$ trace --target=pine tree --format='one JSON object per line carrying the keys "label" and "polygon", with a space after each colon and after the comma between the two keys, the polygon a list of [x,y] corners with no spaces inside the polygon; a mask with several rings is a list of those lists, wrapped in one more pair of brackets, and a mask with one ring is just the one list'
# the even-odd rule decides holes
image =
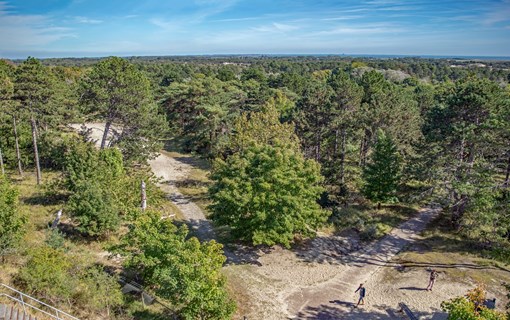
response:
{"label": "pine tree", "polygon": [[50,118],[56,115],[55,109],[50,107],[50,100],[53,96],[54,78],[52,74],[36,59],[30,57],[20,65],[15,71],[14,94],[14,98],[19,102],[24,114],[30,121],[32,132],[32,139],[37,178],[37,183],[40,184],[42,179],[39,158],[38,143],[37,141],[39,136],[38,129],[38,122],[41,122],[46,117]]}
{"label": "pine tree", "polygon": [[395,195],[400,179],[400,157],[396,146],[390,137],[386,135],[383,131],[379,131],[377,139],[370,161],[364,169],[363,176],[365,183],[363,190],[364,195],[370,200],[378,203],[379,210],[382,202],[386,202],[394,199]]}
{"label": "pine tree", "polygon": [[150,83],[144,74],[138,70],[126,60],[118,57],[111,57],[97,63],[81,82],[81,103],[85,108],[87,113],[97,117],[106,123],[101,143],[101,149],[107,147],[108,136],[112,130],[112,125],[117,125],[117,132],[109,143],[110,146],[117,145],[122,151],[125,159],[144,160],[153,152],[158,150],[160,146],[158,138],[164,131],[163,127],[164,121],[157,109],[150,90]]}

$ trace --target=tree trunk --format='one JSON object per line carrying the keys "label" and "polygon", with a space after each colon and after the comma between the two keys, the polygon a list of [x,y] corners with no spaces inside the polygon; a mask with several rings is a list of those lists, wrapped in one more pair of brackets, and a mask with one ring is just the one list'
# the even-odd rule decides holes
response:
{"label": "tree trunk", "polygon": [[462,219],[465,211],[466,204],[468,200],[467,196],[463,194],[459,194],[455,192],[454,193],[454,199],[456,202],[452,207],[452,219],[451,217],[453,227],[458,230],[460,228]]}
{"label": "tree trunk", "polygon": [[336,129],[335,132],[335,138],[334,149],[334,153],[333,153],[336,161],[336,157],[338,153],[338,129]]}
{"label": "tree trunk", "polygon": [[146,189],[146,185],[144,181],[142,179],[141,186],[141,207],[142,211],[145,211],[147,206]]}
{"label": "tree trunk", "polygon": [[505,180],[504,181],[504,186],[508,188],[509,187],[510,179],[510,155],[509,155],[507,164]]}
{"label": "tree trunk", "polygon": [[4,175],[5,175],[4,165],[2,151],[0,147],[0,162],[1,174]]}
{"label": "tree trunk", "polygon": [[345,128],[342,129],[340,156],[340,181],[341,185],[345,185],[345,167],[346,147],[346,137],[347,133]]}
{"label": "tree trunk", "polygon": [[40,167],[38,150],[37,143],[37,132],[35,119],[34,119],[32,115],[31,120],[32,136],[34,152],[34,157],[36,169],[37,183],[39,186],[41,183],[41,171]]}
{"label": "tree trunk", "polygon": [[107,137],[110,129],[111,123],[111,121],[107,121],[105,125],[104,133],[103,135],[100,149],[103,150],[105,148],[106,144]]}
{"label": "tree trunk", "polygon": [[19,175],[22,176],[23,174],[21,159],[19,145],[17,130],[16,117],[13,116],[13,128],[15,140],[15,145],[17,162]]}
{"label": "tree trunk", "polygon": [[363,153],[365,138],[363,137],[360,144],[359,159],[359,167],[363,167]]}
{"label": "tree trunk", "polygon": [[368,152],[369,144],[369,143],[371,139],[371,135],[368,129],[367,129],[361,142],[360,151],[360,160],[359,165],[360,167],[364,167],[366,163],[366,157]]}

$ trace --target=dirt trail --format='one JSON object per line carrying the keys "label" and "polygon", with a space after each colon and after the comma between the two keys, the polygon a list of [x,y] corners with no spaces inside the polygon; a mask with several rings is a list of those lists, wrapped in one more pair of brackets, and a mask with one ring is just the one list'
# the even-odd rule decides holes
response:
{"label": "dirt trail", "polygon": [[163,180],[158,185],[167,195],[169,199],[173,202],[182,213],[187,223],[199,239],[204,240],[210,240],[215,239],[214,231],[211,222],[207,220],[202,210],[187,197],[180,192],[174,183],[187,179],[188,175],[192,168],[189,164],[181,162],[164,154],[159,154],[156,158],[149,161],[150,166],[155,176]]}
{"label": "dirt trail", "polygon": [[[358,319],[363,312],[376,312],[372,306],[357,312],[351,312],[352,307],[351,303],[355,298],[353,292],[360,283],[365,283],[368,291],[375,274],[382,268],[386,266],[389,261],[404,248],[419,238],[419,233],[424,230],[427,224],[440,212],[440,208],[425,208],[415,217],[403,223],[382,239],[363,251],[350,255],[346,260],[347,268],[331,279],[321,284],[316,284],[293,293],[286,298],[289,315],[297,319],[307,319],[311,317],[315,319],[338,319],[340,315],[342,319]],[[392,319],[395,315],[388,315],[384,318],[381,314],[377,319]]]}

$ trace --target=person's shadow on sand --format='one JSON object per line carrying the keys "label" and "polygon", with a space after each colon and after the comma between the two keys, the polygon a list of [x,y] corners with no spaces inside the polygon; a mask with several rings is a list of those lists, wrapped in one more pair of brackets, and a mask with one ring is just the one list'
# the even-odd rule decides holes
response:
{"label": "person's shadow on sand", "polygon": [[427,291],[427,289],[426,288],[412,287],[402,287],[398,289],[400,290],[404,290],[419,291]]}
{"label": "person's shadow on sand", "polygon": [[332,303],[348,307],[353,307],[356,305],[352,302],[348,302],[339,300],[332,300],[328,302]]}

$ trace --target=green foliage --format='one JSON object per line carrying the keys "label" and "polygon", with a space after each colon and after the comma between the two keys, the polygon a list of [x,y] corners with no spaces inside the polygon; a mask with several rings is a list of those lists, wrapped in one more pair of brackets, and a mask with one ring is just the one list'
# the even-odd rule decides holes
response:
{"label": "green foliage", "polygon": [[67,207],[76,223],[78,223],[77,230],[90,236],[96,236],[108,234],[109,232],[117,229],[120,224],[119,210],[109,190],[104,188],[105,186],[90,180],[85,180],[77,185],[75,193],[71,195],[67,203]]}
{"label": "green foliage", "polygon": [[395,195],[400,179],[400,159],[397,148],[390,137],[385,134],[384,132],[380,131],[378,137],[371,159],[370,163],[368,163],[363,172],[363,176],[365,183],[363,190],[364,195],[369,199],[377,203],[392,201],[395,199]]}
{"label": "green foliage", "polygon": [[108,274],[98,266],[91,266],[93,267],[84,268],[79,275],[79,288],[75,293],[74,298],[77,304],[84,306],[98,313],[103,313],[110,317],[111,310],[115,310],[121,306],[123,302],[123,296],[117,278]]}
{"label": "green foliage", "polygon": [[485,300],[485,287],[482,285],[478,285],[477,287],[469,291],[466,296],[457,297],[447,301],[442,301],[441,306],[442,310],[448,312],[448,320],[507,320],[506,315],[498,311],[489,309],[482,305]]}
{"label": "green foliage", "polygon": [[77,230],[91,236],[100,236],[117,229],[120,223],[121,203],[118,195],[124,193],[122,182],[125,173],[120,152],[116,149],[109,149],[98,151],[89,143],[76,143],[71,145],[65,156],[65,172],[63,185],[72,193],[67,202],[67,207],[73,218],[78,224]]}
{"label": "green foliage", "polygon": [[185,319],[229,319],[235,310],[235,305],[229,298],[225,288],[225,278],[220,271],[225,259],[222,253],[222,245],[213,241],[201,243],[195,238],[187,239],[188,231],[185,226],[178,228],[168,220],[162,220],[157,212],[147,211],[144,215],[140,215],[130,227],[130,231],[123,240],[120,251],[128,255],[126,266],[140,272],[146,282],[159,296],[168,300],[176,307]]}
{"label": "green foliage", "polygon": [[20,269],[18,276],[18,280],[29,294],[36,295],[54,303],[65,301],[73,296],[73,290],[76,286],[76,281],[71,275],[72,263],[70,258],[61,251],[46,246],[33,249],[30,255],[30,258],[25,266]]}
{"label": "green foliage", "polygon": [[17,281],[28,293],[57,305],[73,301],[77,309],[85,308],[89,311],[104,314],[109,314],[111,309],[119,306],[122,302],[122,294],[116,278],[107,274],[100,268],[85,262],[80,257],[67,255],[62,251],[46,246],[34,248],[30,252],[30,259],[20,270],[17,276]]}
{"label": "green foliage", "polygon": [[24,233],[24,225],[26,222],[26,218],[19,213],[18,208],[18,191],[12,187],[5,176],[0,176],[0,255],[2,258],[6,255],[10,253],[16,248]]}
{"label": "green foliage", "polygon": [[166,90],[165,96],[162,102],[162,106],[166,112],[170,127],[174,133],[183,139],[185,150],[199,152],[205,155],[214,155],[231,129],[233,119],[237,117],[240,110],[240,102],[246,97],[234,82],[223,82],[215,78],[205,77],[203,78],[195,78],[186,83],[173,83]]}
{"label": "green foliage", "polygon": [[65,245],[65,241],[64,234],[61,232],[56,228],[54,229],[48,229],[45,241],[45,244],[49,247],[57,250],[64,249]]}
{"label": "green foliage", "polygon": [[163,125],[163,119],[159,114],[156,106],[153,102],[148,79],[131,64],[127,60],[116,57],[110,57],[95,64],[91,71],[82,79],[80,91],[81,95],[81,103],[86,113],[100,119],[106,123],[104,136],[101,145],[102,150],[106,145],[106,136],[110,131],[112,124],[118,126],[117,131],[110,142],[110,146],[118,146],[126,159],[140,161],[146,160],[150,154],[156,151],[161,147],[158,138],[164,130]]}
{"label": "green foliage", "polygon": [[13,98],[17,101],[22,109],[26,112],[29,117],[36,117],[40,123],[53,123],[57,116],[57,110],[51,105],[51,100],[54,95],[53,88],[55,82],[55,78],[47,68],[41,64],[40,60],[30,57],[25,61],[15,70]]}
{"label": "green foliage", "polygon": [[311,236],[326,219],[328,214],[319,207],[317,201],[323,189],[320,185],[322,181],[319,164],[312,160],[305,160],[299,150],[297,138],[292,131],[292,126],[280,123],[275,109],[269,106],[265,112],[253,113],[250,118],[242,116],[236,125],[236,135],[232,136],[229,147],[233,154],[224,160],[216,159],[211,178],[214,182],[210,189],[210,196],[213,202],[211,206],[213,220],[220,225],[229,225],[233,237],[257,244],[272,245],[278,243],[289,247],[296,234]]}

